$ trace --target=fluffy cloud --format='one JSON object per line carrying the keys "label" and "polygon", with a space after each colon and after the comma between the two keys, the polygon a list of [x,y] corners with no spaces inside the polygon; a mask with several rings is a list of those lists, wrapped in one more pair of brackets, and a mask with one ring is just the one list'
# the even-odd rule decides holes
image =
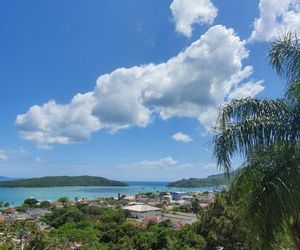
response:
{"label": "fluffy cloud", "polygon": [[0,149],[0,162],[3,162],[8,160],[7,152],[4,150]]}
{"label": "fluffy cloud", "polygon": [[252,40],[269,41],[280,34],[285,31],[300,32],[300,5],[299,0],[260,0],[259,7],[260,13],[260,17],[254,21],[254,29],[250,37],[250,41]]}
{"label": "fluffy cloud", "polygon": [[41,106],[36,105],[31,107],[25,114],[18,115],[16,119],[16,124],[20,131],[21,137],[25,139],[35,141],[39,147],[48,147],[52,144],[67,144],[81,142],[89,138],[90,134],[100,129],[101,128],[99,120],[91,114],[95,102],[92,91],[85,94],[77,94],[68,105],[61,105],[52,100]]}
{"label": "fluffy cloud", "polygon": [[193,24],[200,24],[207,23],[211,24],[217,16],[218,11],[217,9],[210,0],[174,0],[170,6],[175,23],[176,27],[176,31],[188,37],[192,36],[192,28]]}
{"label": "fluffy cloud", "polygon": [[0,149],[0,162],[5,162],[9,161],[9,163],[22,159],[22,160],[30,158],[29,153],[26,149],[21,146],[17,148],[10,148]]}
{"label": "fluffy cloud", "polygon": [[231,93],[229,94],[228,99],[228,100],[237,99],[241,99],[246,98],[250,96],[255,96],[259,93],[264,90],[263,83],[263,81],[259,81],[257,82],[250,82],[246,83],[242,86],[241,87],[236,89]]}
{"label": "fluffy cloud", "polygon": [[176,56],[161,64],[153,64],[117,69],[111,73],[99,76],[94,91],[83,94],[77,94],[67,105],[58,104],[52,100],[40,106],[36,105],[32,107],[25,113],[17,116],[16,123],[22,138],[34,141],[41,147],[47,147],[53,144],[67,144],[81,142],[89,138],[90,134],[101,129],[107,129],[113,132],[133,126],[146,127],[151,121],[154,114],[165,120],[174,117],[184,117],[197,119],[207,130],[214,126],[218,107],[232,95],[239,93],[240,96],[254,95],[263,89],[261,82],[250,82],[243,84],[244,80],[252,74],[252,66],[242,66],[243,60],[248,57],[248,52],[245,47],[245,43],[235,34],[233,29],[229,29],[220,25],[211,28],[195,42]]}
{"label": "fluffy cloud", "polygon": [[129,164],[124,164],[117,166],[113,168],[114,173],[111,175],[115,178],[118,179],[122,178],[124,180],[132,180],[136,179],[146,181],[154,181],[152,180],[167,181],[177,180],[180,178],[205,177],[209,175],[218,173],[215,163],[205,164],[200,164],[186,163],[180,162],[176,160],[169,156],[161,159],[149,161],[149,160],[142,161]]}
{"label": "fluffy cloud", "polygon": [[181,133],[182,132],[179,132],[175,134],[172,137],[172,139],[179,142],[188,143],[192,141],[192,139],[189,135]]}
{"label": "fluffy cloud", "polygon": [[165,158],[164,158],[152,161],[147,160],[135,163],[129,164],[124,164],[117,166],[120,169],[125,170],[130,170],[138,168],[140,168],[144,170],[159,170],[167,168],[173,168],[173,167],[178,165],[178,162],[171,157],[167,157]]}

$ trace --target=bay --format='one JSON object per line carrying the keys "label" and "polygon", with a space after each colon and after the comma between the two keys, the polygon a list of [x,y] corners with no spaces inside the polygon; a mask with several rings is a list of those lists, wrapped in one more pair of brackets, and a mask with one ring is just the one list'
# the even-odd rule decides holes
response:
{"label": "bay", "polygon": [[33,197],[39,200],[43,200],[54,201],[61,197],[67,197],[74,201],[75,197],[82,198],[95,199],[99,197],[117,197],[118,194],[125,195],[134,195],[139,193],[152,192],[184,192],[207,191],[213,191],[216,189],[212,187],[204,188],[183,188],[167,187],[167,182],[126,182],[130,185],[126,187],[98,187],[81,187],[77,186],[71,187],[58,187],[36,188],[0,188],[0,201],[7,202],[14,206],[21,205],[24,200],[28,198]]}

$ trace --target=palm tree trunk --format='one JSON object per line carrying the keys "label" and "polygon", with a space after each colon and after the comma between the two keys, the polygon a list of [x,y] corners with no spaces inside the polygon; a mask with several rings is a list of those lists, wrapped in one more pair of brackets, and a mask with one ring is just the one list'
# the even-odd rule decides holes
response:
{"label": "palm tree trunk", "polygon": [[296,224],[295,223],[292,227],[292,235],[294,243],[295,250],[300,250],[300,223]]}

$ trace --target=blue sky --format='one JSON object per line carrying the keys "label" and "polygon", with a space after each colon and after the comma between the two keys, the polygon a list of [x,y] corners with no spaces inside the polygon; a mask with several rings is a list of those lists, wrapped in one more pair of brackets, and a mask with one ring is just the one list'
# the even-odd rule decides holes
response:
{"label": "blue sky", "polygon": [[267,98],[281,97],[285,85],[268,64],[267,51],[271,41],[283,30],[300,30],[299,1],[291,0],[276,1],[270,0],[233,0],[229,1],[213,0],[167,0],[161,1],[141,0],[91,0],[87,1],[71,0],[45,0],[39,1],[3,0],[0,9],[0,80],[1,84],[0,113],[0,175],[18,177],[89,174],[124,180],[172,180],[191,177],[204,177],[218,172],[215,166],[211,144],[212,130],[218,107],[231,99],[252,96]]}

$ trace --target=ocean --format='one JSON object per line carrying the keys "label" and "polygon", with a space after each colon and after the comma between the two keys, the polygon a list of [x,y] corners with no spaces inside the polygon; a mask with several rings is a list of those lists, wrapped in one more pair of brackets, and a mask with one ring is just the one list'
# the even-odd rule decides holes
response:
{"label": "ocean", "polygon": [[58,187],[36,188],[0,188],[0,201],[7,202],[14,206],[17,206],[22,204],[24,200],[30,197],[33,197],[39,200],[43,200],[54,201],[61,197],[67,197],[71,200],[75,200],[75,197],[82,198],[95,199],[98,197],[117,197],[119,193],[122,195],[134,195],[139,193],[150,192],[182,192],[205,191],[212,191],[216,189],[212,188],[180,188],[166,187],[167,182],[126,182],[130,185],[126,187],[82,187],[78,186],[72,187]]}

